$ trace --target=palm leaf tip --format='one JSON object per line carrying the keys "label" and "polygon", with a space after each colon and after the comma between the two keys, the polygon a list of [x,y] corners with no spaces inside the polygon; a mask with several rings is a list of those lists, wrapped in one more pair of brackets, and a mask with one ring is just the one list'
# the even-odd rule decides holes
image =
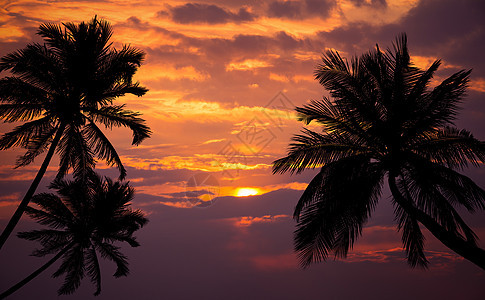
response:
{"label": "palm leaf tip", "polygon": [[131,93],[139,97],[140,97],[146,94],[149,90],[148,88],[142,86],[141,87],[137,81],[133,86],[129,93]]}
{"label": "palm leaf tip", "polygon": [[134,145],[138,145],[143,141],[151,136],[152,132],[148,126],[144,124],[140,124],[142,125],[139,125],[137,132],[133,132],[133,137],[132,144]]}

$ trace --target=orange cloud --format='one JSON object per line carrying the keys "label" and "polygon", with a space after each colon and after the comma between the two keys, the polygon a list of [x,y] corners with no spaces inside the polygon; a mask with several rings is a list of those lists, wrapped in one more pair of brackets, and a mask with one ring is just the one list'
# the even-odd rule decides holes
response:
{"label": "orange cloud", "polygon": [[246,216],[241,217],[237,218],[233,218],[227,219],[232,222],[234,226],[239,227],[247,227],[251,226],[255,224],[266,223],[272,223],[291,217],[288,215],[280,214],[282,215],[265,215],[260,217]]}
{"label": "orange cloud", "polygon": [[470,85],[470,89],[472,89],[479,92],[485,93],[485,79],[483,78],[479,78],[477,79],[471,80]]}
{"label": "orange cloud", "polygon": [[245,71],[259,68],[263,68],[271,66],[267,61],[258,60],[254,59],[248,59],[241,62],[233,62],[226,66],[226,70],[229,71],[239,70],[240,71]]}
{"label": "orange cloud", "polygon": [[193,208],[194,206],[194,204],[192,202],[188,201],[177,201],[173,202],[167,201],[160,201],[159,204],[165,205],[170,207],[181,208]]}
{"label": "orange cloud", "polygon": [[186,79],[200,82],[205,80],[210,79],[210,75],[197,70],[192,66],[186,66],[177,68],[171,65],[163,64],[150,64],[142,67],[136,75],[136,79],[142,82],[160,80],[168,79],[171,80],[175,80]]}
{"label": "orange cloud", "polygon": [[122,156],[121,158],[124,164],[137,169],[152,170],[157,170],[161,169],[166,170],[171,170],[184,169],[196,171],[217,172],[228,170],[245,170],[266,169],[272,167],[268,164],[264,164],[260,163],[252,164],[241,162],[237,162],[227,161],[225,156],[221,154],[193,154],[193,156],[166,156],[158,158],[145,158],[126,156]]}
{"label": "orange cloud", "polygon": [[[405,258],[405,253],[403,248],[398,247],[394,248],[370,251],[353,251],[348,254],[347,258],[341,260],[344,262],[355,263],[367,261],[377,263],[388,263],[392,261],[397,261],[402,262]],[[442,270],[449,271],[450,264],[462,261],[465,259],[453,253],[441,251],[437,251],[425,250],[426,257],[430,263],[428,268],[435,270]]]}

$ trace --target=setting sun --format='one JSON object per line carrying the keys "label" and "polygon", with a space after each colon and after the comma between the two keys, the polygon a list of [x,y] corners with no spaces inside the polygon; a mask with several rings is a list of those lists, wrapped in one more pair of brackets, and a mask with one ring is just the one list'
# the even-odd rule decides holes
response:
{"label": "setting sun", "polygon": [[259,191],[257,190],[259,189],[251,188],[240,188],[238,189],[237,190],[235,196],[239,197],[243,197],[248,196],[257,195]]}

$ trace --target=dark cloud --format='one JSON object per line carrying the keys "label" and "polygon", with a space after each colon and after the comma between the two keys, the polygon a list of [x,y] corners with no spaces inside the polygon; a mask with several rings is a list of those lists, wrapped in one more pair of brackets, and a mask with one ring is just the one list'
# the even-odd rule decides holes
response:
{"label": "dark cloud", "polygon": [[446,63],[474,69],[473,76],[485,77],[485,60],[475,59],[482,56],[485,51],[485,22],[485,2],[471,0],[458,2],[451,0],[434,0],[432,1],[423,1],[409,11],[398,23],[376,26],[365,23],[351,23],[330,32],[323,32],[318,35],[330,46],[349,53],[350,55],[359,54],[371,48],[377,43],[383,46],[388,46],[400,32],[406,32],[408,36],[408,43],[412,55],[433,56],[443,59]]}
{"label": "dark cloud", "polygon": [[302,15],[302,7],[301,2],[297,1],[275,1],[271,3],[270,2],[268,9],[268,14],[269,16],[281,18],[282,17],[295,19],[296,18],[300,18]]}
{"label": "dark cloud", "polygon": [[302,19],[309,16],[317,15],[323,17],[328,16],[329,12],[335,5],[335,1],[321,0],[315,0],[295,1],[290,0],[286,1],[275,1],[270,3],[268,7],[268,15],[272,17],[294,19]]}
{"label": "dark cloud", "polygon": [[181,24],[198,23],[218,24],[232,22],[246,22],[254,20],[257,16],[252,13],[245,7],[240,8],[237,13],[225,9],[219,6],[215,5],[192,3],[186,3],[186,4],[169,8],[169,13],[165,11],[160,11],[157,15],[162,16],[169,14],[173,21]]}
{"label": "dark cloud", "polygon": [[474,68],[474,74],[485,78],[485,60],[475,58],[482,57],[485,52],[485,2],[472,0],[458,2],[451,0],[436,1],[424,1],[419,5],[410,11],[409,15],[402,22],[403,29],[409,33],[410,39],[415,47],[419,47],[422,52],[429,55],[436,55],[444,59],[451,64],[463,66],[465,68]]}
{"label": "dark cloud", "polygon": [[305,0],[306,10],[308,14],[313,15],[319,15],[324,17],[328,16],[329,13],[332,8],[336,5],[336,1],[328,0]]}
{"label": "dark cloud", "polygon": [[355,5],[359,7],[362,6],[366,6],[383,7],[387,7],[387,1],[385,0],[351,0],[351,2]]}

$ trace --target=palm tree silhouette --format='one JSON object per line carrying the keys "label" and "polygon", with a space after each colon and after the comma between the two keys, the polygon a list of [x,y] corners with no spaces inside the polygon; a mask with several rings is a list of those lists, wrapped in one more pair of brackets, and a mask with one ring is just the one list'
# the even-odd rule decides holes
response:
{"label": "palm tree silhouette", "polygon": [[56,190],[59,196],[51,193],[43,193],[33,196],[32,201],[40,208],[27,207],[26,213],[40,224],[49,226],[53,229],[43,229],[17,233],[20,238],[33,241],[39,241],[43,247],[34,251],[32,255],[41,257],[58,252],[55,256],[40,268],[5,292],[1,294],[0,298],[10,295],[34,278],[60,258],[62,258],[62,263],[52,277],[56,277],[66,274],[65,281],[57,293],[62,294],[72,294],[79,286],[86,272],[96,287],[95,296],[101,292],[101,275],[97,252],[103,257],[112,261],[118,265],[114,277],[127,276],[129,272],[127,259],[113,243],[118,241],[127,243],[134,248],[140,245],[132,234],[148,222],[141,210],[131,210],[130,203],[134,197],[134,190],[128,183],[114,182],[108,178],[103,179],[97,174],[93,172],[83,177],[78,177],[75,181],[55,180],[49,187]]}
{"label": "palm tree silhouette", "polygon": [[18,222],[41,180],[55,152],[61,157],[57,178],[61,178],[72,168],[77,175],[94,167],[96,162],[95,156],[120,170],[120,179],[125,177],[126,171],[115,149],[96,123],[102,124],[107,128],[123,126],[131,129],[133,133],[133,144],[137,145],[150,135],[150,130],[136,112],[125,110],[123,105],[113,105],[113,100],[128,93],[142,97],[148,90],[131,80],[144,58],[144,52],[126,45],[120,50],[114,49],[109,41],[113,31],[107,21],[98,20],[95,16],[89,23],[64,23],[63,27],[52,24],[41,24],[38,34],[44,38],[45,44],[32,43],[22,49],[2,57],[0,61],[0,71],[9,70],[12,75],[0,79],[0,118],[7,122],[28,121],[0,137],[0,150],[20,146],[27,149],[26,153],[17,160],[16,167],[24,166],[30,163],[39,155],[48,149],[47,153],[41,166],[29,189],[0,237],[0,249]]}
{"label": "palm tree silhouette", "polygon": [[424,251],[424,239],[419,222],[445,245],[485,270],[485,251],[477,246],[477,237],[455,210],[461,206],[471,212],[485,209],[485,192],[470,179],[456,171],[471,164],[476,166],[485,161],[485,144],[474,138],[470,132],[456,129],[453,123],[468,83],[470,71],[459,71],[432,89],[428,89],[431,78],[440,65],[439,59],[423,72],[411,64],[408,51],[406,34],[397,38],[393,48],[383,52],[378,48],[351,60],[350,64],[335,51],[327,51],[315,72],[316,78],[327,89],[334,100],[324,99],[296,108],[300,120],[308,124],[313,120],[324,127],[322,133],[306,129],[300,134],[295,136],[286,156],[273,162],[273,173],[299,173],[308,168],[322,167],[320,171],[309,184],[295,208],[294,217],[297,221],[294,239],[296,250],[303,268],[314,262],[324,261],[332,252],[336,257],[345,257],[377,204],[386,174],[391,191],[395,214],[408,262],[412,266],[426,267],[428,263]]}

